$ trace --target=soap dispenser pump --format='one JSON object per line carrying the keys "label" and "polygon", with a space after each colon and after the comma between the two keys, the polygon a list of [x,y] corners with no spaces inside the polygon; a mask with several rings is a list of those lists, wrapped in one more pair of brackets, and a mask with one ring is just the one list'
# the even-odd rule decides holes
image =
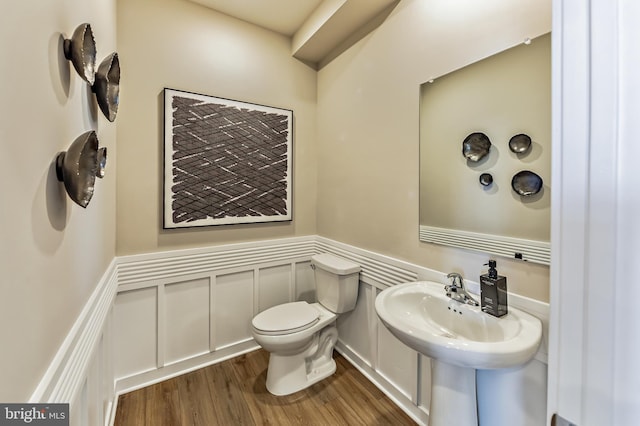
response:
{"label": "soap dispenser pump", "polygon": [[489,265],[489,271],[485,274],[480,276],[481,302],[481,310],[496,317],[500,317],[508,313],[507,302],[507,281],[506,277],[498,275],[496,267],[497,264],[495,260],[490,260],[485,266]]}

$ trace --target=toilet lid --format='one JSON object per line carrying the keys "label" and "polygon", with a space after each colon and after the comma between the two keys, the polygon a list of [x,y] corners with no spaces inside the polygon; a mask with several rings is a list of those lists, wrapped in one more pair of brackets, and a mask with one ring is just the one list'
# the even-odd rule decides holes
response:
{"label": "toilet lid", "polygon": [[293,302],[275,306],[264,311],[253,318],[252,323],[254,329],[263,334],[288,334],[307,329],[319,321],[319,312],[305,301]]}

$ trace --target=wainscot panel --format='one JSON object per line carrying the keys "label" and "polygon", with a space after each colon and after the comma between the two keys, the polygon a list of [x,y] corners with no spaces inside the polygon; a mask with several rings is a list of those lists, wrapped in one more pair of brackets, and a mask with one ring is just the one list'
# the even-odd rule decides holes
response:
{"label": "wainscot panel", "polygon": [[295,295],[294,299],[302,301],[303,300],[312,303],[316,301],[315,290],[315,285],[313,273],[310,262],[306,261],[307,262],[297,262],[295,265],[295,276],[294,280],[295,286]]}
{"label": "wainscot panel", "polygon": [[212,328],[215,332],[211,349],[213,351],[228,347],[238,343],[252,339],[250,323],[255,313],[254,292],[254,280],[255,272],[253,270],[216,276],[212,304],[214,309],[210,319]]}
{"label": "wainscot panel", "polygon": [[430,358],[420,354],[419,359],[420,370],[419,385],[419,393],[418,406],[422,409],[428,412],[430,407],[431,391],[431,363]]}
{"label": "wainscot panel", "polygon": [[417,394],[419,373],[418,364],[418,353],[405,345],[389,332],[387,328],[378,319],[378,333],[377,337],[378,343],[378,372],[397,388],[405,396],[410,400],[414,402],[418,402],[418,396]]}
{"label": "wainscot panel", "polygon": [[272,267],[267,267],[259,269],[258,290],[258,310],[261,312],[271,307],[293,300],[294,294],[293,289],[294,277],[292,277],[294,268],[294,264],[288,264]]}
{"label": "wainscot panel", "polygon": [[369,366],[373,366],[377,364],[377,353],[376,340],[370,337],[377,335],[377,322],[374,320],[376,315],[374,306],[375,288],[361,281],[360,283],[357,302],[354,310],[339,316],[337,322],[340,341],[345,345],[364,362]]}
{"label": "wainscot panel", "polygon": [[114,353],[114,364],[116,377],[125,377],[139,372],[152,370],[158,367],[157,352],[157,321],[158,289],[154,287],[144,288],[119,292],[115,301],[114,312],[114,344],[117,349]]}
{"label": "wainscot panel", "polygon": [[163,306],[165,310],[164,315],[165,319],[164,324],[165,335],[163,340],[164,344],[165,364],[171,364],[190,357],[196,354],[203,354],[209,352],[209,341],[210,335],[209,331],[210,315],[210,281],[209,277],[200,279],[171,284],[164,286],[164,303],[159,303],[159,307]]}

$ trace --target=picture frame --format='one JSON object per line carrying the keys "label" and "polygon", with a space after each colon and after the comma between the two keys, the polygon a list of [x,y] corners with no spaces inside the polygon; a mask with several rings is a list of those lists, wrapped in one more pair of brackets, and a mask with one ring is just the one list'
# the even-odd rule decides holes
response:
{"label": "picture frame", "polygon": [[293,110],[278,108],[173,89],[164,88],[164,200],[163,225],[165,229],[221,225],[287,221],[292,221],[292,178]]}

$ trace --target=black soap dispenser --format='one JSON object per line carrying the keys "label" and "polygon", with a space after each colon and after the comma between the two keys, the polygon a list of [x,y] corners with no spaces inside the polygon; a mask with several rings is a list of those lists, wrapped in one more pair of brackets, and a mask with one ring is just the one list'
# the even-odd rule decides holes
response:
{"label": "black soap dispenser", "polygon": [[507,279],[503,276],[499,276],[496,267],[496,260],[489,260],[488,264],[489,268],[488,273],[480,276],[481,302],[481,310],[496,317],[500,317],[508,313],[507,302]]}

